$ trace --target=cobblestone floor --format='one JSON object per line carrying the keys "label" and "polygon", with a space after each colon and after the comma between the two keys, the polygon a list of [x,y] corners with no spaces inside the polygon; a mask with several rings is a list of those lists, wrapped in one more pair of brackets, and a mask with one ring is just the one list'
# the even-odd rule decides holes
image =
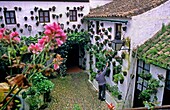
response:
{"label": "cobblestone floor", "polygon": [[[52,79],[52,81],[55,85],[55,87],[51,94],[52,96],[52,100],[49,104],[48,108],[45,110],[108,110],[106,102],[102,102],[97,99],[97,92],[88,81],[88,77],[87,73],[81,72],[77,73],[72,73],[63,78],[58,78]],[[75,108],[79,106],[82,109],[77,109]]]}

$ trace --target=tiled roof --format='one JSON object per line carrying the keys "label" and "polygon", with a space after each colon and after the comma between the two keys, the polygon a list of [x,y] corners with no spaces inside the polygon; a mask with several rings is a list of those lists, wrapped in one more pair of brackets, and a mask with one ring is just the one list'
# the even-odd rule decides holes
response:
{"label": "tiled roof", "polygon": [[160,67],[165,68],[166,68],[170,69],[170,25],[166,26],[163,26],[163,27],[158,33],[148,40],[137,49],[137,56],[138,58],[143,60],[148,63],[153,64]]}
{"label": "tiled roof", "polygon": [[92,18],[96,17],[94,18],[105,17],[103,18],[108,17],[116,17],[131,18],[131,16],[133,16],[141,14],[162,4],[167,1],[169,0],[113,0],[113,1],[102,6],[91,10],[90,13],[86,16],[84,17],[87,18]]}

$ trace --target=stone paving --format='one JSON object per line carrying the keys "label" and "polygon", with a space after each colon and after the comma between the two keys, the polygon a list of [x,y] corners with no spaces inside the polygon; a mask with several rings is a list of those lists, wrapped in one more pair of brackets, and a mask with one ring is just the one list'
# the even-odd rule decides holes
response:
{"label": "stone paving", "polygon": [[[108,110],[106,102],[100,101],[98,99],[97,92],[93,87],[88,81],[88,74],[84,72],[81,72],[77,73],[73,73],[69,74],[62,78],[58,78],[52,79],[52,81],[55,85],[55,87],[51,94],[52,96],[52,100],[49,104],[48,108],[45,110]],[[81,109],[76,109],[76,108],[80,108]]]}

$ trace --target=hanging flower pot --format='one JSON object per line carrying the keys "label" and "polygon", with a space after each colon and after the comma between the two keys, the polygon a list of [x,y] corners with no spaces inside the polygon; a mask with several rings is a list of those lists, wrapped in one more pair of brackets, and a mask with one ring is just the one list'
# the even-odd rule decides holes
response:
{"label": "hanging flower pot", "polygon": [[79,30],[81,26],[81,24],[78,24],[77,27]]}
{"label": "hanging flower pot", "polygon": [[62,16],[62,14],[59,14],[60,19]]}
{"label": "hanging flower pot", "polygon": [[55,5],[54,7],[53,5],[52,10],[55,11],[56,9]]}
{"label": "hanging flower pot", "polygon": [[35,19],[38,20],[38,16],[35,16]]}
{"label": "hanging flower pot", "polygon": [[81,32],[84,32],[84,29],[81,29]]}
{"label": "hanging flower pot", "polygon": [[39,7],[34,7],[34,11],[37,12],[38,8]]}
{"label": "hanging flower pot", "polygon": [[81,17],[81,14],[78,14],[78,17]]}
{"label": "hanging flower pot", "polygon": [[81,12],[84,8],[84,6],[80,6],[80,7]]}
{"label": "hanging flower pot", "polygon": [[7,8],[6,7],[2,8],[5,10],[3,11],[7,11]]}
{"label": "hanging flower pot", "polygon": [[100,26],[103,27],[103,24],[105,23],[100,23]]}
{"label": "hanging flower pot", "polygon": [[3,16],[0,16],[0,20],[4,19],[3,18]]}
{"label": "hanging flower pot", "polygon": [[1,28],[4,28],[5,26],[5,24],[3,22],[1,25]]}
{"label": "hanging flower pot", "polygon": [[105,28],[102,28],[102,31],[105,32]]}
{"label": "hanging flower pot", "polygon": [[39,26],[39,22],[37,20],[36,25],[37,26]]}
{"label": "hanging flower pot", "polygon": [[56,15],[56,19],[60,18],[58,17],[60,16]]}
{"label": "hanging flower pot", "polygon": [[104,35],[108,35],[108,31],[103,32],[106,34]]}
{"label": "hanging flower pot", "polygon": [[72,8],[75,10],[76,10],[76,7]]}
{"label": "hanging flower pot", "polygon": [[30,11],[30,14],[33,15],[35,13],[32,11]]}
{"label": "hanging flower pot", "polygon": [[16,30],[15,26],[13,29],[13,32],[17,31]]}
{"label": "hanging flower pot", "polygon": [[31,20],[34,20],[34,16],[31,16]]}
{"label": "hanging flower pot", "polygon": [[66,24],[69,25],[69,21],[67,21]]}
{"label": "hanging flower pot", "polygon": [[83,17],[83,13],[81,13],[81,17]]}
{"label": "hanging flower pot", "polygon": [[67,10],[69,10],[69,7],[66,7]]}
{"label": "hanging flower pot", "polygon": [[20,26],[20,24],[18,22],[17,25],[18,29]]}
{"label": "hanging flower pot", "polygon": [[77,10],[80,10],[80,7],[77,7]]}
{"label": "hanging flower pot", "polygon": [[23,33],[23,29],[20,29],[20,32]]}
{"label": "hanging flower pot", "polygon": [[127,75],[127,71],[123,71],[123,75],[126,76]]}
{"label": "hanging flower pot", "polygon": [[108,37],[110,40],[112,36],[110,35],[108,35]]}
{"label": "hanging flower pot", "polygon": [[84,20],[82,18],[81,21],[82,25],[84,22]]}
{"label": "hanging flower pot", "polygon": [[67,11],[66,16],[69,17],[69,12],[68,13]]}
{"label": "hanging flower pot", "polygon": [[19,7],[19,11],[23,10],[21,9],[23,8]]}
{"label": "hanging flower pot", "polygon": [[0,11],[2,11],[2,7],[0,7]]}
{"label": "hanging flower pot", "polygon": [[28,26],[28,24],[24,24],[25,28],[29,27]]}
{"label": "hanging flower pot", "polygon": [[73,29],[77,28],[76,27],[76,25],[73,25]]}
{"label": "hanging flower pot", "polygon": [[110,26],[108,29],[109,32],[112,32],[112,28]]}
{"label": "hanging flower pot", "polygon": [[52,18],[55,19],[56,15],[54,14],[52,14]]}
{"label": "hanging flower pot", "polygon": [[43,34],[41,33],[43,32],[38,32],[39,35]]}
{"label": "hanging flower pot", "polygon": [[125,25],[123,28],[122,26],[123,31],[126,31],[127,27]]}
{"label": "hanging flower pot", "polygon": [[41,8],[38,10],[42,11],[44,9]]}
{"label": "hanging flower pot", "polygon": [[49,11],[53,10],[51,9],[53,8],[49,8]]}
{"label": "hanging flower pot", "polygon": [[17,11],[18,7],[14,7],[15,11]]}
{"label": "hanging flower pot", "polygon": [[77,27],[75,30],[75,33],[79,32],[78,31]]}
{"label": "hanging flower pot", "polygon": [[28,18],[25,16],[24,19],[26,22]]}

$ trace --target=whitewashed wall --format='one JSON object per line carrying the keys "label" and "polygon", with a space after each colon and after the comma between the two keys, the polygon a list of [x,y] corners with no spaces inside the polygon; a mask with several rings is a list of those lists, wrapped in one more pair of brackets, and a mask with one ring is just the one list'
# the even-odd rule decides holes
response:
{"label": "whitewashed wall", "polygon": [[95,8],[110,2],[113,0],[90,0],[90,8]]}
{"label": "whitewashed wall", "polygon": [[[152,65],[150,65],[150,73],[152,73],[152,76],[157,79],[158,79],[158,73],[159,75],[162,74],[165,79],[166,77],[167,70],[163,69],[164,68],[160,68],[156,66]],[[164,86],[159,88],[158,87],[158,91],[156,95],[158,98],[158,102],[160,102],[159,106],[160,105],[162,105],[163,98],[164,92],[165,82],[161,81],[160,84]]]}
{"label": "whitewashed wall", "polygon": [[[2,11],[0,12],[0,16],[2,15],[4,20],[0,21],[0,24],[4,23],[5,24],[4,18],[3,7],[7,7],[7,10],[14,10],[14,7],[20,7],[23,9],[20,11],[16,11],[16,19],[17,23],[20,23],[20,28],[17,28],[17,32],[19,32],[19,29],[22,28],[24,30],[22,34],[28,36],[33,35],[31,36],[35,36],[36,33],[37,35],[37,31],[43,31],[43,23],[39,23],[41,24],[37,27],[36,25],[36,21],[34,18],[33,22],[30,17],[32,16],[30,13],[30,11],[34,11],[34,7],[42,8],[44,10],[48,10],[48,9],[53,7],[54,5],[56,8],[57,9],[53,12],[54,11],[50,11],[50,23],[56,22],[63,23],[64,25],[64,29],[67,29],[68,27],[72,29],[72,25],[75,24],[75,25],[80,24],[81,24],[81,20],[83,17],[78,17],[77,16],[78,20],[77,22],[70,22],[68,26],[66,23],[68,20],[69,22],[69,17],[66,16],[66,12],[70,12],[65,8],[68,7],[70,8],[68,9],[73,9],[73,7],[77,7],[84,6],[84,9],[81,11],[77,11],[79,15],[80,14],[83,13],[83,16],[87,15],[88,14],[90,9],[89,6],[89,2],[41,2],[29,2],[13,1],[7,1],[9,2],[4,1],[0,1],[0,7],[2,7]],[[30,33],[27,31],[29,30],[24,27],[24,24],[32,25],[32,32]],[[56,18],[54,19],[52,18],[52,14],[56,14],[57,15],[62,14],[62,17],[57,19]],[[16,27],[15,23],[14,25],[8,25],[5,27],[10,28]],[[36,12],[34,12],[33,16],[38,16],[38,11]],[[26,15],[28,18],[27,22],[26,20],[25,22],[24,18]],[[81,25],[81,29],[86,27],[83,25]]]}
{"label": "whitewashed wall", "polygon": [[130,23],[128,24],[129,28],[126,34],[126,36],[127,36],[131,37],[132,41],[132,47],[134,47],[143,43],[150,38],[157,32],[161,29],[163,23],[167,24],[170,23],[170,11],[169,13],[170,7],[170,1],[168,1],[163,4],[151,10],[137,16],[132,17],[132,19]]}

